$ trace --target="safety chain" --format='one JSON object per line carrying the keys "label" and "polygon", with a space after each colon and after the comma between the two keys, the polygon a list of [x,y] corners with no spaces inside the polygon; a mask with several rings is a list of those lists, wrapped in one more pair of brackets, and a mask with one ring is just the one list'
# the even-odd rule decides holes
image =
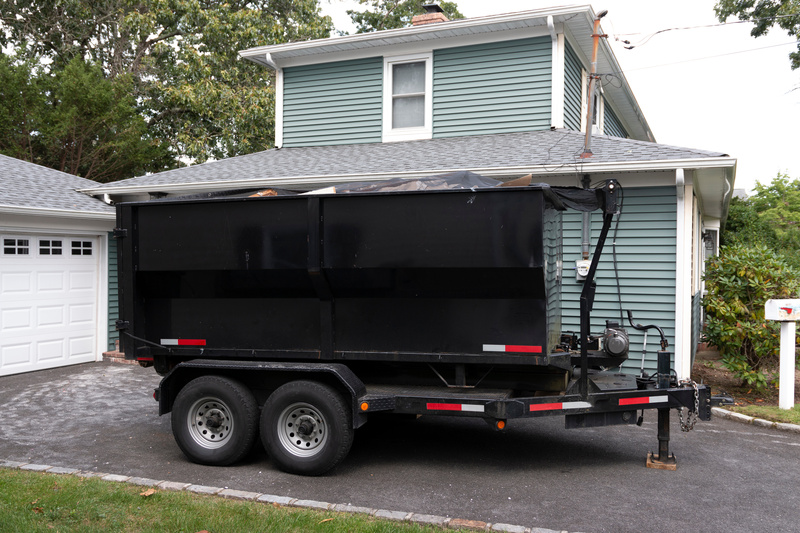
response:
{"label": "safety chain", "polygon": [[698,418],[699,408],[699,392],[697,383],[692,380],[679,381],[679,386],[686,386],[690,385],[694,391],[694,409],[690,410],[685,421],[683,414],[683,408],[679,408],[679,417],[681,429],[684,432],[688,432],[693,429]]}

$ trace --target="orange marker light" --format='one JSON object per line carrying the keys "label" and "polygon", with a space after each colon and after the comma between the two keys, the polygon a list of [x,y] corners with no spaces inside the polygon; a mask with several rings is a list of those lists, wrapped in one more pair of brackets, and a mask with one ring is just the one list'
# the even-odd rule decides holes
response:
{"label": "orange marker light", "polygon": [[506,422],[502,420],[498,420],[496,426],[498,430],[502,430],[505,428],[506,424]]}
{"label": "orange marker light", "polygon": [[367,402],[363,402],[360,406],[360,407],[362,411],[366,411],[369,409],[369,405]]}

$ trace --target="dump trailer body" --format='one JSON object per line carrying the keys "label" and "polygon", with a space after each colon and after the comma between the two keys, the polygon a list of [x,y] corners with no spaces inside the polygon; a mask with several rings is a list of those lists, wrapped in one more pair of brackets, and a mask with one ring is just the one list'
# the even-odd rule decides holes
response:
{"label": "dump trailer body", "polygon": [[120,226],[132,229],[121,245],[124,275],[122,300],[130,330],[148,344],[123,335],[124,353],[136,358],[176,352],[174,348],[204,346],[203,357],[239,357],[248,352],[257,357],[338,360],[392,359],[396,361],[439,362],[445,360],[499,364],[525,363],[529,355],[549,355],[560,341],[561,204],[546,188],[530,187],[373,194],[220,199],[207,201],[160,201],[120,206]]}
{"label": "dump trailer body", "polygon": [[[638,410],[659,409],[659,454],[652,463],[670,466],[668,410],[683,407],[703,420],[710,418],[710,390],[692,383],[678,383],[670,373],[666,340],[662,338],[658,375],[638,378],[597,368],[617,366],[627,355],[627,335],[619,325],[608,325],[605,336],[614,350],[590,350],[589,318],[594,298],[594,273],[616,207],[616,181],[599,190],[559,190],[544,185],[322,195],[246,196],[155,200],[117,206],[121,315],[118,325],[125,354],[165,376],[156,392],[161,414],[172,412],[172,427],[178,445],[192,461],[223,466],[243,458],[259,434],[271,458],[285,471],[320,475],[345,458],[355,430],[376,414],[478,416],[501,430],[509,419],[564,415],[567,428],[636,423]],[[561,212],[565,206],[604,210],[604,223],[581,298],[580,354],[561,335]]]}

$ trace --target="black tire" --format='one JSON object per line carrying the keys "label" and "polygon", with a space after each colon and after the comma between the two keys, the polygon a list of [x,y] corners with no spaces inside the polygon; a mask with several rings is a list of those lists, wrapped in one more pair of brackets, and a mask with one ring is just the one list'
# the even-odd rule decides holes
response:
{"label": "black tire", "polygon": [[270,395],[262,410],[260,428],[262,441],[269,455],[281,470],[291,473],[305,475],[320,475],[335,467],[348,453],[353,442],[352,413],[346,401],[337,391],[326,385],[311,381],[294,381],[281,386]]}
{"label": "black tire", "polygon": [[235,380],[219,376],[203,376],[188,383],[178,394],[174,403],[171,416],[173,435],[180,449],[193,462],[206,465],[219,466],[229,465],[245,457],[250,451],[257,438],[258,406],[253,395],[246,386]]}

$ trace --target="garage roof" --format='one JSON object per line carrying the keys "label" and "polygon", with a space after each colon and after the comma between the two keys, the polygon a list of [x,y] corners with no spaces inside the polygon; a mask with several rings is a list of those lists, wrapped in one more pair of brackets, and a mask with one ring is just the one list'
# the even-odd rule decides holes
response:
{"label": "garage roof", "polygon": [[0,212],[8,212],[23,213],[36,211],[72,213],[76,216],[85,216],[89,218],[100,216],[106,217],[113,216],[115,212],[114,208],[99,200],[76,191],[99,186],[96,182],[52,169],[6,156],[0,154]]}

